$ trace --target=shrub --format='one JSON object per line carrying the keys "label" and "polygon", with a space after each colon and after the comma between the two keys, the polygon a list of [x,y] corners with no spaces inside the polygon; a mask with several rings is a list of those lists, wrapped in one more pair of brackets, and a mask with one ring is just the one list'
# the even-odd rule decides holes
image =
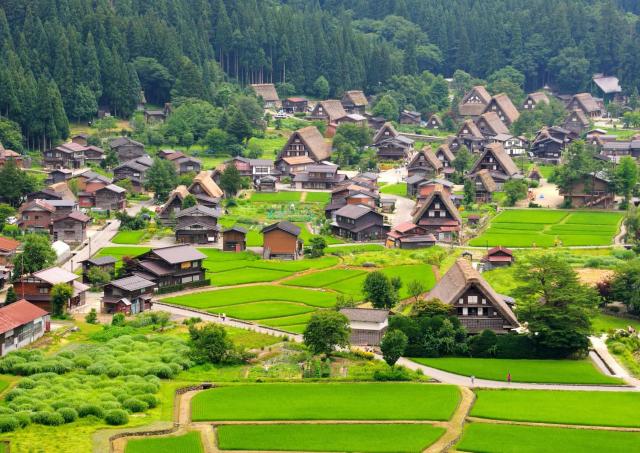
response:
{"label": "shrub", "polygon": [[60,413],[47,411],[40,411],[32,414],[31,419],[33,423],[49,426],[58,426],[66,423],[63,417]]}
{"label": "shrub", "polygon": [[32,389],[36,387],[37,385],[36,381],[32,379],[28,378],[24,378],[18,383],[16,387],[19,388],[28,389]]}
{"label": "shrub", "polygon": [[148,372],[151,374],[163,379],[171,379],[174,375],[172,368],[170,366],[163,364],[155,364],[149,368]]}
{"label": "shrub", "polygon": [[405,367],[391,367],[386,370],[376,370],[373,375],[374,380],[379,381],[409,381],[413,379]]}
{"label": "shrub", "polygon": [[62,407],[57,410],[57,411],[63,418],[65,423],[70,423],[74,421],[78,418],[78,412],[74,409],[70,407]]}
{"label": "shrub", "polygon": [[3,432],[8,432],[13,431],[18,428],[20,424],[16,416],[10,415],[0,415],[0,432],[5,433]]}
{"label": "shrub", "polygon": [[25,392],[26,391],[21,388],[15,388],[7,393],[5,396],[5,400],[6,402],[10,402],[17,398],[17,397],[22,396]]}
{"label": "shrub", "polygon": [[106,411],[114,410],[119,409],[122,407],[120,403],[115,401],[106,401],[101,404],[102,408]]}
{"label": "shrub", "polygon": [[31,419],[30,412],[24,411],[19,412],[15,413],[15,416],[19,423],[20,427],[24,428],[24,427],[28,426],[31,422]]}
{"label": "shrub", "polygon": [[114,409],[106,412],[104,419],[107,424],[112,425],[123,425],[129,422],[129,418],[127,412],[121,409]]}
{"label": "shrub", "polygon": [[129,398],[123,402],[123,407],[131,412],[143,412],[148,409],[148,404],[140,399],[136,398]]}
{"label": "shrub", "polygon": [[9,407],[4,406],[0,406],[0,415],[14,414],[14,410]]}
{"label": "shrub", "polygon": [[77,412],[80,417],[94,416],[100,418],[104,418],[104,410],[97,405],[93,404],[84,404],[79,407]]}
{"label": "shrub", "polygon": [[142,394],[140,395],[136,395],[136,398],[146,403],[149,409],[155,408],[158,404],[158,400],[154,395],[150,394]]}
{"label": "shrub", "polygon": [[111,325],[114,326],[124,326],[126,322],[124,313],[115,313],[112,319]]}

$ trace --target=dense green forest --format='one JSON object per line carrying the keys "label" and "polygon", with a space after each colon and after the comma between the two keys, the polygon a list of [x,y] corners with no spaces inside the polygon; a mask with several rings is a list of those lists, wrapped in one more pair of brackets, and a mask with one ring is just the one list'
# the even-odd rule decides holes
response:
{"label": "dense green forest", "polygon": [[329,80],[329,95],[339,95],[344,89],[361,88],[370,93],[388,89],[394,76],[425,71],[450,76],[459,68],[482,79],[507,66],[513,66],[525,75],[524,88],[528,91],[549,84],[568,93],[586,88],[593,72],[617,73],[627,91],[640,86],[640,27],[636,15],[638,2],[603,0],[347,0],[153,0],[0,0],[0,114],[18,123],[29,147],[42,147],[67,137],[69,120],[87,120],[102,106],[119,116],[129,116],[138,104],[140,89],[144,89],[148,101],[155,105],[185,97],[213,99],[222,83],[230,81],[243,85],[254,82],[285,83],[287,93],[314,93],[319,75]]}

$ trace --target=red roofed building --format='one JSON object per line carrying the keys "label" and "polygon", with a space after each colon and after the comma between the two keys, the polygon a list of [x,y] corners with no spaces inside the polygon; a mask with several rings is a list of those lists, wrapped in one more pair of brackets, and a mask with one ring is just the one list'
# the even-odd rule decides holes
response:
{"label": "red roofed building", "polygon": [[18,349],[33,342],[44,335],[45,332],[49,331],[49,316],[47,312],[23,299],[6,306],[0,308],[0,355],[3,356],[10,352]]}
{"label": "red roofed building", "polygon": [[4,266],[10,263],[16,252],[21,242],[8,238],[4,237],[0,237],[0,265]]}
{"label": "red roofed building", "polygon": [[501,246],[497,246],[488,250],[487,254],[483,257],[483,261],[487,270],[498,267],[510,266],[515,260],[513,253],[510,249]]}
{"label": "red roofed building", "polygon": [[417,225],[411,222],[405,222],[391,228],[391,230],[387,235],[386,246],[390,248],[413,249],[417,248],[430,247],[436,245],[436,239],[434,235],[428,232],[426,228]]}
{"label": "red roofed building", "polygon": [[84,305],[86,301],[86,292],[90,287],[77,281],[79,276],[73,273],[67,271],[59,267],[52,267],[28,275],[24,275],[14,283],[14,287],[16,294],[44,310],[52,311],[51,296],[51,289],[57,284],[65,283],[71,286],[73,290],[71,298],[67,301],[66,308],[69,311],[77,307]]}

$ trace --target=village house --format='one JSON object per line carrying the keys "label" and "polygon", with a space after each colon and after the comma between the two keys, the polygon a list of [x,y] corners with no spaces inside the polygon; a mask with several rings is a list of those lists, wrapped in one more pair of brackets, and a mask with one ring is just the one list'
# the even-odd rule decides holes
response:
{"label": "village house", "polygon": [[112,183],[112,179],[91,170],[87,170],[71,178],[76,180],[77,186],[79,190],[92,192],[99,188]]}
{"label": "village house", "polygon": [[153,161],[150,157],[145,155],[126,161],[113,169],[114,177],[114,182],[117,182],[126,179],[131,182],[133,191],[138,192],[143,192],[146,177],[146,173],[153,163]]}
{"label": "village house", "polygon": [[379,194],[357,184],[347,184],[335,188],[332,192],[332,197],[330,203],[325,206],[325,216],[329,219],[334,219],[336,211],[347,205],[361,205],[366,206],[372,209],[376,208],[381,200]]}
{"label": "village house", "polygon": [[276,159],[275,165],[278,171],[284,175],[293,175],[300,172],[304,172],[307,166],[325,161],[329,159],[331,155],[331,145],[325,141],[319,130],[314,126],[309,126],[293,132],[285,145],[279,153]]}
{"label": "village house", "polygon": [[28,302],[27,300],[21,299],[9,305],[0,308],[0,356],[4,356],[10,352],[14,351],[32,343],[43,336],[50,328],[50,318],[48,313],[37,306]]}
{"label": "village house", "polygon": [[97,146],[89,145],[84,149],[85,163],[88,165],[100,165],[104,158],[105,154],[103,149]]}
{"label": "village house", "polygon": [[88,146],[89,136],[89,134],[85,133],[80,133],[71,137],[71,142],[75,143],[82,146]]}
{"label": "village house", "polygon": [[442,185],[436,184],[425,199],[418,202],[417,209],[413,217],[412,223],[424,228],[427,234],[433,234],[439,242],[453,242],[460,231],[462,222],[460,214],[454,205],[449,194]]}
{"label": "village house", "polygon": [[263,259],[287,259],[294,260],[302,257],[303,253],[303,241],[300,237],[301,228],[291,222],[285,221],[281,221],[265,227],[261,231],[263,238]]}
{"label": "village house", "polygon": [[53,184],[70,180],[73,174],[73,171],[69,169],[54,169],[50,171],[49,170],[47,178],[45,182],[48,184]]}
{"label": "village house", "polygon": [[469,173],[472,175],[483,169],[487,169],[498,186],[500,190],[503,183],[512,178],[516,177],[520,177],[519,169],[510,157],[505,153],[503,146],[499,143],[491,143],[485,147],[483,153]]}
{"label": "village house", "polygon": [[110,184],[98,189],[94,193],[94,207],[105,210],[118,211],[124,210],[126,207],[126,190],[123,188],[114,184]]}
{"label": "village house", "polygon": [[77,169],[85,166],[85,157],[84,153],[86,148],[73,142],[69,142],[58,146],[52,149],[45,150],[43,154],[43,165],[48,168],[58,168]]}
{"label": "village house", "polygon": [[564,198],[566,205],[575,208],[588,208],[611,209],[615,206],[615,193],[612,182],[606,176],[603,172],[598,172],[586,175],[578,182],[572,186],[570,190],[565,192],[560,189],[560,193]]}
{"label": "village house", "polygon": [[46,188],[27,194],[26,198],[26,202],[29,202],[37,200],[43,200],[47,201],[54,200],[63,200],[63,196],[61,193],[57,192],[50,188]]}
{"label": "village house", "polygon": [[60,240],[70,245],[79,244],[85,241],[87,237],[86,234],[88,224],[91,222],[91,218],[79,211],[73,211],[64,216],[53,219],[51,226],[51,231],[54,241]]}
{"label": "village house", "polygon": [[426,128],[431,129],[437,130],[443,128],[443,122],[439,115],[434,113],[430,117],[427,122]]}
{"label": "village house", "polygon": [[602,96],[605,103],[613,101],[618,102],[623,101],[622,90],[618,78],[614,76],[607,76],[601,73],[593,75],[592,79],[594,86],[595,84],[596,93]]}
{"label": "village house", "polygon": [[340,119],[344,118],[347,114],[340,100],[324,100],[317,103],[309,116],[309,119],[325,121],[329,124],[337,124]]}
{"label": "village house", "polygon": [[17,295],[24,298],[29,302],[48,312],[52,312],[51,297],[51,290],[55,284],[68,284],[73,290],[71,298],[66,302],[66,310],[70,311],[85,304],[88,286],[76,280],[80,277],[75,274],[58,267],[52,267],[36,272],[22,276],[14,283],[14,289]]}
{"label": "village house", "polygon": [[483,113],[484,113],[491,100],[491,96],[484,86],[475,86],[468,92],[467,92],[458,106],[458,112],[461,117],[470,117],[474,119],[478,117]]}
{"label": "village house", "polygon": [[419,152],[415,153],[411,160],[407,166],[407,171],[409,177],[419,174],[429,179],[439,177],[444,167],[442,162],[436,156],[430,146],[426,145]]}
{"label": "village house", "polygon": [[615,140],[611,141],[606,141],[599,146],[601,154],[608,157],[618,158],[622,156],[630,156],[636,159],[640,157],[640,139],[635,138],[629,141],[619,141]]}
{"label": "village house", "polygon": [[520,114],[519,112],[512,102],[508,95],[502,93],[492,97],[484,112],[482,113],[491,112],[495,112],[503,123],[508,127],[509,127],[519,118]]}
{"label": "village house", "polygon": [[282,108],[285,112],[290,114],[301,113],[306,113],[308,108],[308,101],[306,98],[298,97],[291,97],[284,100]]}
{"label": "village house", "polygon": [[367,124],[367,118],[359,113],[348,113],[348,114],[336,121],[337,126],[344,124],[353,124],[360,127],[365,127]]}
{"label": "village house", "polygon": [[229,228],[228,228],[223,231],[223,251],[234,252],[243,252],[246,248],[246,237],[247,231],[245,228],[235,225]]}
{"label": "village house", "polygon": [[505,151],[508,156],[515,157],[524,155],[528,146],[528,141],[523,137],[514,136],[510,134],[500,134],[488,138],[487,143],[498,143],[502,145]]}
{"label": "village house", "polygon": [[500,246],[490,248],[485,255],[482,260],[483,264],[483,270],[489,270],[501,267],[511,266],[515,262],[515,258],[512,251],[510,249]]}
{"label": "village house", "polygon": [[417,196],[419,189],[420,185],[425,182],[429,179],[425,175],[421,173],[417,173],[408,177],[405,179],[406,189],[406,196],[409,198],[413,198]]}
{"label": "village house", "polygon": [[318,190],[330,190],[332,189],[346,180],[346,175],[338,173],[338,165],[329,164],[316,164],[307,166],[305,171],[303,172],[296,173],[293,179],[293,184],[297,190],[311,189]]}
{"label": "village house", "polygon": [[217,242],[220,229],[218,225],[219,211],[202,205],[196,205],[179,211],[175,216],[177,223],[175,227],[175,237],[177,243],[192,244],[206,244],[212,242]]}
{"label": "village house", "polygon": [[120,162],[126,162],[145,156],[145,148],[143,144],[131,139],[127,137],[120,137],[110,141],[109,145],[110,149],[116,153]]}
{"label": "village house", "polygon": [[189,194],[187,187],[183,185],[180,185],[173,189],[166,201],[160,209],[157,215],[157,219],[164,225],[172,226],[175,225],[177,214],[181,211],[183,202],[184,200]]}
{"label": "village house", "polygon": [[357,242],[379,240],[385,237],[388,230],[384,223],[384,216],[368,206],[347,204],[335,212],[335,219],[331,225],[332,234],[341,237]]}
{"label": "village house", "polygon": [[193,180],[192,184],[188,187],[188,191],[195,196],[199,204],[212,208],[217,207],[220,203],[221,198],[225,195],[223,192],[213,179],[211,171],[205,170],[199,173]]}
{"label": "village house", "polygon": [[537,133],[531,145],[530,153],[535,159],[552,164],[556,164],[560,162],[563,152],[566,147],[573,139],[572,132],[560,127],[547,127],[545,126]]}
{"label": "village house", "polygon": [[477,203],[490,203],[493,199],[493,195],[498,189],[497,185],[488,169],[483,169],[470,176],[470,178],[474,184],[475,192],[475,199]]}
{"label": "village house", "polygon": [[104,272],[106,272],[113,276],[115,275],[115,264],[117,263],[117,259],[112,256],[103,256],[97,257],[90,258],[81,262],[82,270],[83,283],[90,283],[89,275],[90,269],[97,268]]}
{"label": "village house", "polygon": [[452,152],[448,144],[445,143],[440,145],[435,152],[436,158],[441,161],[443,168],[443,172],[446,177],[448,177],[455,172],[455,167],[454,169],[453,163],[455,159],[455,156]]}
{"label": "village house", "polygon": [[522,110],[532,110],[542,103],[549,104],[550,100],[545,92],[533,92],[535,93],[528,94],[524,101],[522,105]]}
{"label": "village house", "polygon": [[264,176],[273,176],[278,174],[274,165],[274,161],[266,159],[251,159],[241,156],[237,156],[217,166],[213,174],[214,181],[219,182],[220,177],[229,164],[235,166],[239,173],[243,177],[250,178],[254,182],[258,179]]}
{"label": "village house", "polygon": [[277,186],[276,188],[277,179],[276,177],[268,175],[260,177],[256,180],[254,184],[256,191],[261,192],[277,192]]}
{"label": "village house", "polygon": [[57,194],[61,199],[72,200],[77,200],[77,198],[69,186],[69,181],[65,181],[63,182],[57,183],[49,185],[46,190],[49,191],[49,190]]}
{"label": "village house", "polygon": [[367,123],[369,127],[370,128],[375,131],[379,130],[386,122],[386,119],[380,116],[376,117],[368,113],[364,114],[367,118]]}
{"label": "village house", "polygon": [[590,120],[581,109],[575,109],[570,112],[564,121],[562,127],[578,135],[582,135],[585,130],[589,128],[590,124]]}
{"label": "village house", "polygon": [[375,133],[373,140],[373,147],[377,149],[377,156],[379,160],[386,161],[394,161],[407,159],[410,155],[413,149],[414,141],[398,133],[391,122],[387,122]]}
{"label": "village house", "polygon": [[355,90],[351,90],[344,93],[341,100],[342,105],[345,111],[350,114],[356,113],[363,116],[368,105],[368,101],[363,91]]}
{"label": "village house", "polygon": [[349,320],[350,336],[350,344],[360,346],[379,346],[380,343],[388,328],[388,323],[389,311],[387,310],[362,308],[344,308],[339,311]]}
{"label": "village house", "polygon": [[250,85],[257,97],[263,100],[265,109],[278,109],[282,107],[282,104],[274,84],[270,83],[264,83],[262,84],[252,84]]}
{"label": "village house", "polygon": [[484,136],[473,120],[468,119],[463,122],[455,138],[448,143],[451,150],[456,153],[464,146],[472,153],[478,153],[486,143],[486,140]]}
{"label": "village house", "polygon": [[35,199],[37,200],[25,202],[18,211],[18,225],[20,229],[33,232],[49,233],[51,223],[55,215],[55,208],[45,200]]}
{"label": "village house", "polygon": [[101,312],[111,314],[116,313],[135,314],[143,312],[151,309],[153,292],[156,285],[155,283],[139,276],[135,275],[113,280],[105,285],[103,290],[104,292],[101,301]]}
{"label": "village house", "polygon": [[6,266],[12,263],[17,251],[17,250],[21,243],[18,241],[5,237],[0,236],[0,266]]}
{"label": "village house", "polygon": [[403,223],[393,226],[387,235],[386,246],[389,248],[412,249],[422,248],[434,246],[437,242],[435,236],[427,231],[427,229],[419,226],[411,222],[403,222]]}
{"label": "village house", "polygon": [[378,185],[378,174],[371,172],[362,172],[357,174],[349,180],[349,184],[355,184],[364,187],[373,192],[378,193],[379,190]]}
{"label": "village house", "polygon": [[184,153],[177,151],[169,153],[164,153],[158,156],[164,159],[170,161],[174,166],[178,175],[183,175],[187,173],[200,173],[202,164],[200,160],[194,158],[186,155]]}
{"label": "village house", "polygon": [[410,125],[414,125],[418,126],[422,123],[421,112],[404,110],[400,113],[399,122],[401,124]]}
{"label": "village house", "polygon": [[3,146],[0,142],[0,168],[4,166],[8,161],[13,161],[18,168],[25,168],[25,161],[24,156],[17,152],[12,150],[6,149]]}
{"label": "village house", "polygon": [[512,298],[498,294],[474,268],[469,260],[460,257],[425,298],[430,299],[437,299],[451,306],[461,323],[469,333],[476,334],[488,329],[498,334],[508,333],[519,327],[517,319],[510,306],[513,302]]}
{"label": "village house", "polygon": [[169,291],[174,288],[179,289],[202,284],[205,280],[205,270],[202,265],[206,256],[190,245],[180,245],[172,246],[154,249],[137,257],[133,262],[133,269],[131,273],[155,283],[159,290]]}
{"label": "village house", "polygon": [[150,124],[156,124],[163,123],[166,119],[166,114],[164,110],[151,110],[145,109],[143,113],[144,117],[145,123]]}
{"label": "village house", "polygon": [[503,121],[499,118],[497,113],[493,111],[484,113],[477,119],[475,123],[477,127],[480,131],[482,135],[486,138],[494,137],[500,135],[510,135],[509,130]]}
{"label": "village house", "polygon": [[587,118],[596,118],[602,116],[603,110],[601,103],[596,100],[590,93],[580,93],[573,96],[569,102],[566,107],[568,111],[572,111],[578,109],[582,111]]}

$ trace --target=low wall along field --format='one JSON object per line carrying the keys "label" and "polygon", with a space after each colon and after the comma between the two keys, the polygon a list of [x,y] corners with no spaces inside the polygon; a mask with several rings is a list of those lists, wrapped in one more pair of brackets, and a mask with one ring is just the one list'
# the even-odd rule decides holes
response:
{"label": "low wall along field", "polygon": [[614,236],[618,233],[623,213],[526,209],[528,210],[509,210],[501,212],[492,220],[488,229],[480,236],[469,241],[470,246],[539,247],[570,246],[601,246],[612,245]]}

